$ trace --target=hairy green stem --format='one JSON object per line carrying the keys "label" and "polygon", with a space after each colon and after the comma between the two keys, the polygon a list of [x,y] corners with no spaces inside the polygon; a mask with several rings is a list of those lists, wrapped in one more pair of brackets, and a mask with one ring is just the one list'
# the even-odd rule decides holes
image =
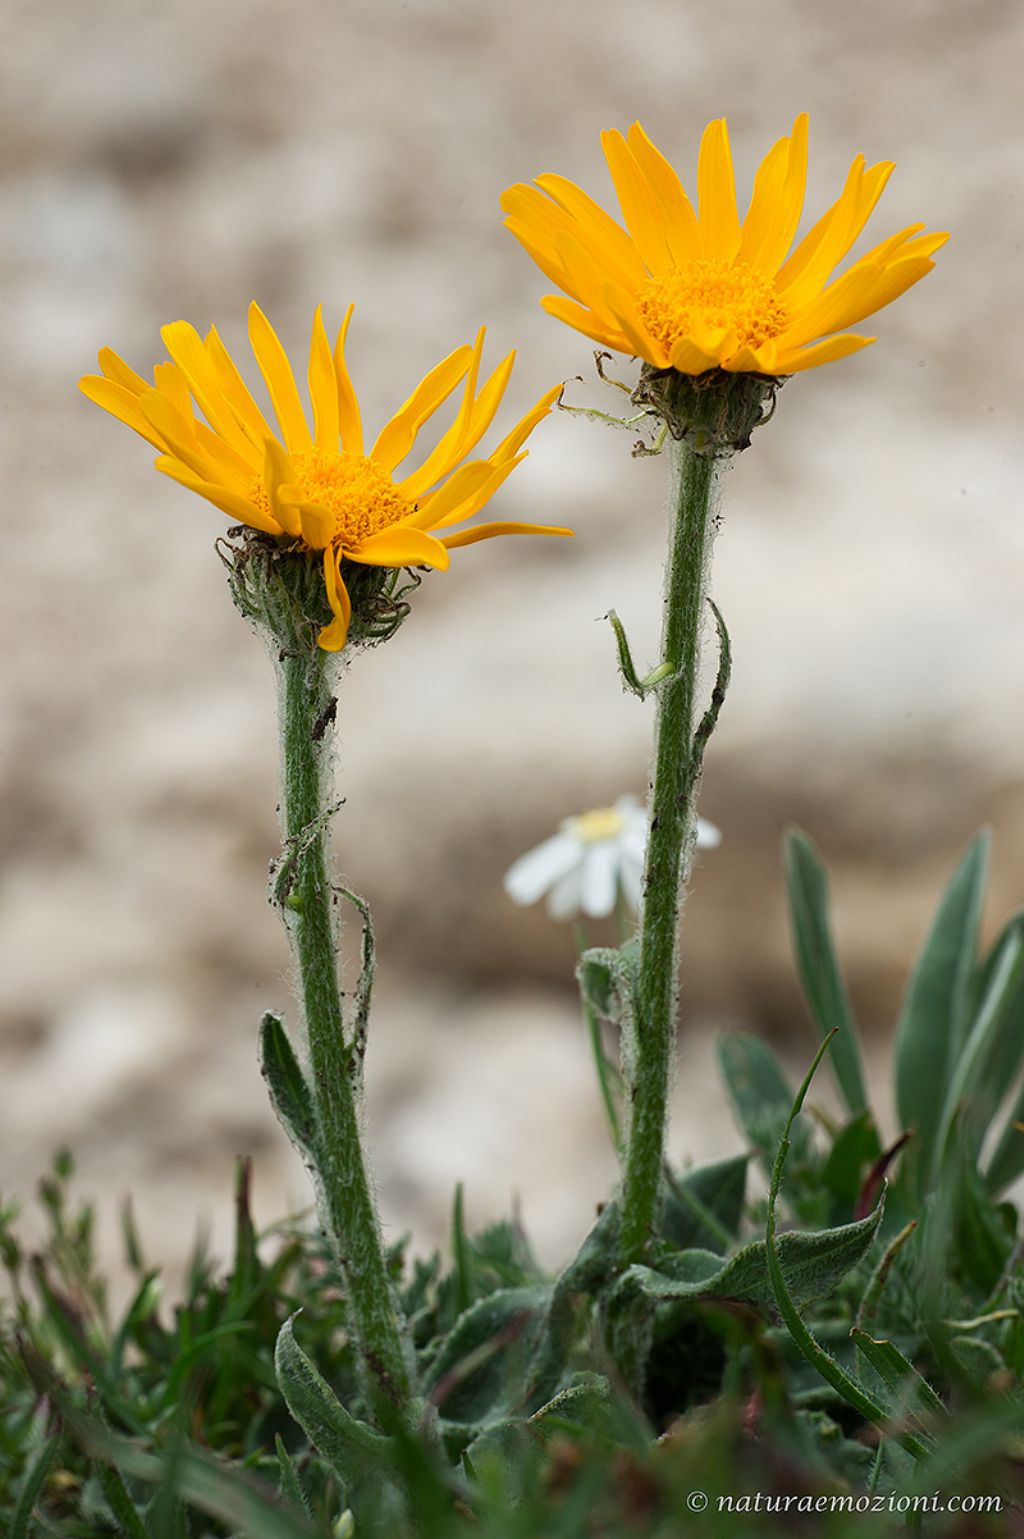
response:
{"label": "hairy green stem", "polygon": [[665,1146],[668,1095],[676,1028],[679,920],[699,768],[693,742],[702,619],[718,456],[712,449],[702,453],[681,442],[674,444],[675,469],[661,654],[669,674],[656,687],[657,705],[650,827],[647,847],[636,1002],[636,1032],[620,1243],[620,1258],[625,1265],[641,1260],[655,1228]]}
{"label": "hairy green stem", "polygon": [[332,686],[332,660],[316,646],[307,627],[296,626],[291,642],[285,639],[285,615],[278,612],[274,629],[281,644],[278,672],[282,759],[281,818],[286,847],[273,892],[288,930],[306,1034],[316,1115],[316,1158],[323,1222],[329,1228],[345,1283],[351,1322],[364,1366],[364,1388],[376,1418],[387,1431],[403,1421],[414,1393],[410,1365],[392,1292],[361,1137],[357,1095],[358,1065],[352,1061],[356,1044],[346,1040],[337,969],[337,941],[327,845],[329,764],[336,704]]}

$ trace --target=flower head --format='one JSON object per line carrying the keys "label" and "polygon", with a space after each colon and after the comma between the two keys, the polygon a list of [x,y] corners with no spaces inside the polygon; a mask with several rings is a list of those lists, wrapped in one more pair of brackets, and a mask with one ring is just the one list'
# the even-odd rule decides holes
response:
{"label": "flower head", "polygon": [[[623,795],[612,806],[591,810],[563,820],[557,833],[515,861],[503,880],[506,892],[516,903],[529,906],[547,893],[549,913],[557,919],[569,918],[581,913],[596,919],[611,914],[619,897],[636,913],[640,906],[649,814],[635,796]],[[697,846],[714,848],[722,837],[713,824],[697,819]]]}
{"label": "flower head", "polygon": [[618,130],[602,134],[602,143],[622,212],[625,230],[571,181],[551,173],[507,190],[502,200],[507,225],[544,273],[569,297],[547,296],[543,308],[604,346],[639,357],[653,367],[695,376],[714,369],[780,378],[846,356],[875,339],[845,330],[892,301],[932,268],[932,255],[949,237],[945,234],[922,234],[923,224],[912,225],[883,241],[830,282],[831,274],[859,237],[894,167],[887,161],[868,168],[862,155],[853,162],[841,195],[791,253],[804,202],[807,158],[807,116],[799,115],[790,136],[780,139],[761,162],[745,219],[739,217],[726,121],[714,120],[704,131],[698,163],[696,209],[676,173],[637,122],[624,137]]}
{"label": "flower head", "polygon": [[[285,350],[255,303],[249,310],[249,336],[280,430],[275,434],[214,328],[203,338],[183,320],[164,327],[161,334],[171,360],[157,365],[152,386],[107,348],[98,355],[102,375],[83,377],[79,386],[88,397],[138,432],[161,452],[155,467],[251,529],[322,555],[326,595],[334,618],[319,634],[320,647],[335,652],[345,645],[351,613],[344,563],[391,568],[424,566],[446,570],[450,550],[504,533],[570,534],[569,529],[500,521],[466,526],[526,455],[523,445],[538,422],[551,410],[559,389],[550,390],[486,458],[469,458],[492,423],[508,382],[515,354],[509,354],[479,386],[484,330],[432,369],[366,450],[358,400],[345,361],[345,343],[353,306],[348,311],[332,350],[319,307],[313,323],[308,376],[313,422],[311,430]],[[423,425],[461,385],[461,396],[454,419],[418,468],[398,474]]]}

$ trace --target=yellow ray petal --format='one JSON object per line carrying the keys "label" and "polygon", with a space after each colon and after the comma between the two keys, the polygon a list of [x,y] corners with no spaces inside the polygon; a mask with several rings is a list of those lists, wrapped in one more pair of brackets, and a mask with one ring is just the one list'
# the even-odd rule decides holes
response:
{"label": "yellow ray petal", "polygon": [[590,249],[605,253],[610,267],[614,268],[618,279],[628,286],[639,286],[647,278],[644,263],[631,238],[611,216],[584,192],[568,179],[554,174],[546,173],[536,178],[537,185],[577,223],[582,240]]}
{"label": "yellow ray petal", "polygon": [[357,548],[346,551],[347,558],[362,564],[398,568],[408,566],[426,566],[445,571],[449,564],[448,552],[441,543],[422,530],[404,525],[398,525],[373,535],[362,541]]}
{"label": "yellow ray petal", "polygon": [[267,386],[284,441],[290,451],[297,452],[311,448],[312,441],[289,361],[281,343],[262,310],[253,302],[249,308],[249,337],[252,348]]}
{"label": "yellow ray petal", "polygon": [[175,363],[160,363],[155,366],[154,371],[155,390],[169,399],[178,412],[186,419],[192,418],[194,414],[192,399],[185,375]]}
{"label": "yellow ray petal", "polygon": [[[505,222],[524,243],[528,241],[536,248],[550,257],[554,252],[557,239],[561,235],[572,231],[575,221],[561,204],[534,187],[522,183],[508,187],[499,202],[507,218]],[[561,277],[552,278],[561,286]]]}
{"label": "yellow ray petal", "polygon": [[540,421],[549,414],[562,393],[564,386],[560,384],[553,387],[542,396],[536,404],[498,446],[489,457],[492,463],[497,465],[515,456]]}
{"label": "yellow ray petal", "polygon": [[289,454],[272,435],[265,439],[264,484],[273,514],[284,532],[296,538],[301,534],[301,521],[297,508],[280,497],[281,490],[292,483],[293,470]]}
{"label": "yellow ray petal", "polygon": [[323,322],[322,306],[318,306],[313,320],[308,370],[308,382],[314,417],[315,442],[317,447],[332,453],[338,453],[340,437],[340,427],[338,389],[332,353]]}
{"label": "yellow ray petal", "polygon": [[768,223],[774,214],[781,196],[789,160],[789,139],[784,137],[777,141],[762,160],[756,172],[749,206],[742,224],[738,260],[750,264],[755,258]]}
{"label": "yellow ray petal", "polygon": [[470,365],[473,350],[467,345],[462,345],[432,369],[380,433],[369,455],[391,474],[410,451],[423,424],[441,405],[464,378]]}
{"label": "yellow ray petal", "polygon": [[495,368],[475,398],[469,421],[459,445],[459,457],[463,458],[474,450],[490,426],[504,396],[514,365],[516,354],[514,350],[507,354]]}
{"label": "yellow ray petal", "polygon": [[191,392],[212,429],[236,449],[245,450],[248,441],[225,397],[202,340],[195,328],[182,320],[161,327],[161,336],[171,357],[179,367]]}
{"label": "yellow ray petal", "polygon": [[243,497],[216,483],[208,481],[195,474],[189,466],[170,456],[162,456],[154,463],[157,470],[208,500],[227,515],[254,529],[274,535],[280,535],[282,531],[270,516]]}
{"label": "yellow ray petal", "polygon": [[629,344],[618,325],[604,320],[588,308],[562,296],[548,295],[541,298],[541,306],[548,313],[561,320],[592,340],[614,351],[629,351]]}
{"label": "yellow ray petal", "polygon": [[148,381],[138,374],[109,347],[105,347],[98,353],[98,361],[102,372],[105,377],[139,395],[152,387]]}
{"label": "yellow ray petal", "polygon": [[690,338],[702,352],[713,358],[718,363],[735,351],[739,344],[735,326],[714,326],[707,324],[698,317],[691,322]]}
{"label": "yellow ray petal", "polygon": [[908,227],[883,241],[859,258],[835,283],[845,281],[862,268],[871,267],[883,269],[898,261],[903,261],[911,257],[929,257],[945,243],[948,237],[945,233],[935,233],[928,236],[918,234],[925,227],[919,223]]}
{"label": "yellow ray petal", "polygon": [[716,366],[715,356],[704,351],[692,338],[684,337],[674,342],[671,350],[670,361],[671,367],[681,373],[695,375],[703,373]]}
{"label": "yellow ray petal", "polygon": [[843,318],[840,324],[844,327],[853,325],[891,303],[932,270],[935,264],[927,257],[910,257],[890,264],[878,272],[869,291],[856,302],[851,299],[844,311]]}
{"label": "yellow ray petal", "polygon": [[636,162],[651,189],[665,233],[665,237],[674,262],[680,266],[701,256],[703,251],[697,217],[678,174],[652,142],[638,121],[628,130],[627,141]]}
{"label": "yellow ray petal", "polygon": [[638,252],[626,232],[567,179],[544,174],[538,178],[537,188],[519,184],[508,189],[501,200],[508,218],[506,222],[520,240],[538,250],[548,265],[543,269],[561,287],[573,292],[573,275],[570,271],[557,272],[559,243],[567,237],[587,252],[592,262],[598,262],[613,279],[630,290],[645,281],[646,270]]}
{"label": "yellow ray petal", "polygon": [[496,466],[487,461],[475,462],[482,473],[477,479],[463,481],[459,498],[450,497],[443,513],[437,503],[432,500],[427,506],[426,512],[428,521],[424,522],[418,517],[416,521],[434,532],[441,528],[446,528],[471,518],[485,506],[516,467],[528,455],[525,451],[514,458]]}
{"label": "yellow ray petal", "polygon": [[805,194],[807,161],[808,116],[804,112],[795,120],[791,137],[781,139],[764,159],[756,176],[749,210],[744,222],[738,258],[763,272],[774,273],[788,251],[798,227]]}
{"label": "yellow ray petal", "polygon": [[451,521],[449,517],[453,510],[470,500],[493,474],[494,469],[489,460],[478,460],[461,466],[432,494],[422,499],[416,511],[407,522],[421,528],[431,530]]}
{"label": "yellow ray petal", "polygon": [[699,222],[705,256],[731,262],[738,251],[741,233],[736,201],[734,175],[726,121],[722,118],[709,123],[703,134],[698,161],[698,192]]}
{"label": "yellow ray petal", "polygon": [[755,349],[747,345],[740,346],[726,359],[722,360],[720,367],[730,373],[748,373],[773,375],[778,372],[775,363],[777,350],[774,341],[770,341]]}
{"label": "yellow ray petal", "polygon": [[491,522],[449,535],[443,537],[443,544],[449,549],[461,547],[497,536],[519,534],[528,534],[573,537],[576,532],[568,528],[556,526],[545,526],[515,522]]}
{"label": "yellow ray petal", "polygon": [[553,283],[568,294],[573,294],[573,285],[571,276],[566,271],[559,256],[534,240],[529,228],[520,221],[508,216],[503,224],[519,242],[538,268]]}
{"label": "yellow ray petal", "polygon": [[131,428],[161,452],[167,447],[154,426],[143,413],[140,404],[140,397],[130,389],[107,376],[85,375],[79,381],[79,388],[86,397]]}
{"label": "yellow ray petal", "polygon": [[[615,247],[603,242],[595,235],[591,224],[570,215],[562,206],[530,187],[515,187],[506,196],[506,205],[511,211],[505,223],[543,272],[570,297],[585,302],[600,313],[602,285],[610,280],[631,294],[647,279],[646,270],[628,236],[605,215],[607,221],[632,253],[632,261],[624,266],[616,258]],[[560,184],[562,179],[542,177],[541,182]],[[592,275],[600,273],[600,280],[595,287]],[[564,186],[578,192],[569,182]]]}
{"label": "yellow ray petal", "polygon": [[778,272],[776,282],[780,293],[791,295],[791,302],[799,302],[812,297],[823,286],[838,263],[855,242],[878,200],[894,167],[889,161],[864,169],[864,156],[858,156],[851,167],[843,193],[823,220],[819,222]]}
{"label": "yellow ray petal", "polygon": [[666,230],[659,204],[623,136],[618,130],[602,132],[601,141],[626,226],[647,269],[653,274],[673,266],[673,256],[666,237]]}
{"label": "yellow ray petal", "polygon": [[883,270],[873,265],[862,265],[844,275],[812,301],[793,312],[789,323],[779,339],[784,348],[798,347],[812,340],[840,330],[871,310],[870,297]]}
{"label": "yellow ray petal", "polygon": [[184,418],[166,397],[159,395],[155,390],[140,399],[141,410],[171,455],[189,467],[197,477],[204,481],[218,480],[218,467],[196,438],[192,421]]}
{"label": "yellow ray petal", "polygon": [[335,515],[326,507],[305,497],[299,488],[293,485],[282,485],[277,490],[277,503],[292,508],[298,515],[302,539],[312,550],[324,549],[334,538],[336,530]]}
{"label": "yellow ray petal", "polygon": [[255,447],[259,450],[266,440],[273,436],[273,431],[249,390],[216,329],[211,327],[205,337],[204,344],[213,370],[222,392],[240,424]]}
{"label": "yellow ray petal", "polygon": [[927,236],[922,236],[918,239],[909,241],[899,250],[899,259],[902,260],[910,256],[931,256],[949,241],[950,237],[949,232],[936,232]]}
{"label": "yellow ray petal", "polygon": [[464,456],[464,448],[473,418],[476,401],[476,388],[486,328],[481,327],[474,343],[465,380],[462,400],[456,417],[437,445],[419,469],[399,484],[401,492],[412,501],[418,501],[429,489],[451,471]]}
{"label": "yellow ray petal", "polygon": [[881,266],[897,255],[903,256],[905,248],[914,236],[924,229],[924,224],[918,223],[906,227],[885,239],[856,260],[842,276],[847,277],[859,267],[869,265]]}
{"label": "yellow ray petal", "polygon": [[211,464],[216,467],[217,479],[247,495],[255,475],[259,473],[259,460],[255,454],[242,456],[201,421],[195,420],[193,429],[197,445],[206,455]]}
{"label": "yellow ray petal", "polygon": [[340,431],[343,447],[349,452],[363,454],[363,438],[360,409],[357,396],[350,377],[345,356],[345,349],[348,331],[355,305],[350,303],[337,338],[334,353],[334,364],[337,383]]}
{"label": "yellow ray petal", "polygon": [[616,308],[615,297],[610,290],[606,290],[606,303],[626,339],[628,347],[633,355],[641,358],[658,368],[668,367],[668,354],[662,343],[650,334],[634,305]]}
{"label": "yellow ray petal", "polygon": [[873,343],[877,339],[853,334],[842,334],[830,337],[812,346],[790,352],[780,348],[776,362],[775,371],[782,377],[843,358]]}
{"label": "yellow ray petal", "polygon": [[351,615],[351,600],[340,572],[340,565],[344,555],[340,549],[329,547],[324,549],[324,568],[325,586],[329,605],[335,617],[318,635],[318,644],[324,651],[337,652],[343,648],[347,639]]}
{"label": "yellow ray petal", "polygon": [[571,272],[573,279],[573,290],[577,298],[591,309],[595,315],[609,324],[613,324],[613,314],[608,305],[606,295],[609,290],[615,294],[617,310],[634,307],[636,290],[633,286],[623,286],[600,258],[589,253],[572,234],[559,236],[558,249],[567,271]]}

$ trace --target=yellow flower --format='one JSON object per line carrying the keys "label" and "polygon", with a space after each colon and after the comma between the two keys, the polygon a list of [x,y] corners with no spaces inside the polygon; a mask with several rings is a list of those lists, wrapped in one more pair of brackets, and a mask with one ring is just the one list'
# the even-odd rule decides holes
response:
{"label": "yellow flower", "polygon": [[637,122],[624,138],[617,130],[602,134],[602,143],[623,215],[625,230],[568,179],[550,173],[536,178],[537,186],[515,185],[502,196],[507,225],[541,269],[569,297],[547,296],[543,308],[604,346],[639,357],[655,368],[695,375],[718,368],[735,373],[784,376],[846,356],[876,339],[844,330],[891,302],[932,268],[931,256],[949,237],[945,234],[922,235],[923,225],[912,225],[877,245],[830,284],[830,275],[859,237],[894,167],[889,161],[867,168],[861,155],[852,164],[842,194],[789,255],[804,205],[807,155],[807,116],[799,115],[790,137],[780,139],[760,164],[745,220],[739,219],[726,121],[711,121],[702,136],[697,175],[697,209],[691,203],[678,176]]}
{"label": "yellow flower", "polygon": [[[79,387],[93,401],[137,431],[160,451],[155,468],[206,498],[235,521],[323,554],[326,595],[335,619],[320,632],[319,645],[327,651],[341,650],[348,634],[351,604],[344,580],[344,561],[380,567],[426,566],[446,570],[451,549],[498,535],[520,533],[570,535],[570,529],[509,522],[484,523],[446,532],[476,515],[527,453],[521,447],[560,394],[552,388],[486,458],[468,459],[496,416],[516,356],[511,352],[478,389],[484,329],[473,344],[459,347],[427,374],[365,452],[359,403],[345,362],[345,340],[354,307],[350,306],[332,351],[318,307],[313,324],[308,376],[314,426],[310,429],[286,353],[262,311],[253,303],[249,312],[249,337],[281,431],[276,437],[214,328],[203,338],[183,320],[164,327],[161,334],[172,361],[156,365],[152,386],[108,348],[98,354],[102,375],[83,377]],[[454,419],[419,467],[396,479],[396,471],[411,451],[420,428],[461,384],[463,393]]]}

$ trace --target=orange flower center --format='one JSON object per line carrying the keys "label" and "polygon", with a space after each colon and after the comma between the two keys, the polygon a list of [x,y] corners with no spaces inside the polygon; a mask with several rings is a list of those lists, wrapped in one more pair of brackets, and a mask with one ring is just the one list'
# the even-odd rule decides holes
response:
{"label": "orange flower center", "polygon": [[739,345],[754,348],[779,335],[789,319],[771,279],[742,263],[731,264],[720,259],[700,259],[650,279],[638,295],[638,307],[649,332],[669,351],[677,341],[692,336],[694,327],[735,329]]}
{"label": "orange flower center", "polygon": [[[334,517],[335,539],[346,545],[353,545],[397,523],[414,511],[415,505],[401,494],[388,474],[377,462],[363,455],[345,451],[334,453],[317,448],[291,454],[293,484],[305,500],[323,507]],[[271,511],[269,499],[261,478],[252,491],[253,500],[267,512]]]}

